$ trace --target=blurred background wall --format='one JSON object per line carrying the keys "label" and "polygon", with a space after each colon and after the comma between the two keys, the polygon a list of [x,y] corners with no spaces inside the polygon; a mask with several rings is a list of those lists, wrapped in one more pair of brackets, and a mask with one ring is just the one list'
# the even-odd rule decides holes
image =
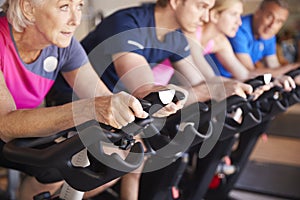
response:
{"label": "blurred background wall", "polygon": [[[87,5],[85,13],[81,27],[77,33],[77,37],[80,39],[86,34],[87,30],[91,30],[95,21],[95,16],[100,16],[99,14],[100,12],[102,16],[106,16],[110,14],[119,9],[139,5],[143,3],[150,2],[156,2],[156,0],[86,0]],[[290,5],[291,11],[289,18],[284,27],[282,31],[289,29],[294,30],[298,23],[300,27],[300,0],[287,0]],[[262,0],[244,0],[244,14],[251,13],[256,10],[258,6]],[[96,23],[99,22],[96,18]]]}
{"label": "blurred background wall", "polygon": [[[91,29],[93,29],[94,25],[100,21],[101,16],[106,16],[119,9],[139,5],[143,3],[150,2],[154,2],[157,0],[86,0],[86,5],[83,17],[82,22],[76,34],[76,36],[79,40],[83,38]],[[286,0],[290,3],[291,12],[289,18],[282,31],[288,29],[294,31],[298,25],[299,28],[300,24],[300,0]],[[245,14],[253,12],[258,6],[261,0],[244,0],[244,8]],[[0,6],[4,1],[6,0],[0,0]]]}

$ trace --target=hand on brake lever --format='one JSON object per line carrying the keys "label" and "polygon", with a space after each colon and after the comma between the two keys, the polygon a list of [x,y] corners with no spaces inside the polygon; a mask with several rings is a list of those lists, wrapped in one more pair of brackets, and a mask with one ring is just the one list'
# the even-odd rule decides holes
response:
{"label": "hand on brake lever", "polygon": [[[166,90],[160,91],[158,91],[160,101],[165,106],[160,109],[152,114],[153,117],[157,117],[159,118],[166,117],[177,112],[178,110],[182,109],[187,99],[188,93],[186,90],[180,87],[170,84],[166,86]],[[147,96],[144,98],[147,99]]]}
{"label": "hand on brake lever", "polygon": [[251,95],[252,96],[252,100],[255,100],[265,92],[269,90],[275,86],[278,86],[283,88],[284,90],[289,92],[290,91],[296,87],[296,85],[294,81],[290,76],[284,75],[279,77],[278,77],[271,82],[267,84],[257,87]]}
{"label": "hand on brake lever", "polygon": [[296,88],[296,84],[292,77],[285,75],[281,76],[280,76],[276,78],[273,82],[275,83],[273,84],[281,87],[286,91],[291,91],[291,90]]}
{"label": "hand on brake lever", "polygon": [[265,92],[269,90],[273,87],[273,83],[268,83],[270,84],[262,85],[258,87],[251,93],[247,99],[253,101],[255,100]]}

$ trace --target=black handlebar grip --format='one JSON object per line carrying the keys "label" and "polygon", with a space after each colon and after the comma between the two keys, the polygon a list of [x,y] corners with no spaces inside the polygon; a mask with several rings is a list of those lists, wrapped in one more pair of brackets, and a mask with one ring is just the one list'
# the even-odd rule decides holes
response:
{"label": "black handlebar grip", "polygon": [[184,99],[185,97],[185,96],[182,92],[169,89],[168,90],[164,90],[156,92],[151,93],[144,97],[142,101],[146,101],[151,104],[151,107],[147,107],[147,108],[145,111],[149,113],[151,115],[159,110],[166,105],[172,102],[176,103],[179,101]]}

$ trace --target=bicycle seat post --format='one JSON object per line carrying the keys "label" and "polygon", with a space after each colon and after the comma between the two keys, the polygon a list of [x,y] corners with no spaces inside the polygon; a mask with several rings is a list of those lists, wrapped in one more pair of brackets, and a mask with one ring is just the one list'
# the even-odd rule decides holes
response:
{"label": "bicycle seat post", "polygon": [[[66,182],[64,182],[59,198],[61,199],[68,200],[82,200],[84,193],[73,188]],[[88,158],[87,153],[87,149],[84,149],[78,153],[72,158],[72,162],[74,166],[78,166],[85,167],[89,165],[90,164]],[[71,132],[67,135],[70,137],[72,136],[72,132]],[[76,134],[76,132],[73,133]]]}

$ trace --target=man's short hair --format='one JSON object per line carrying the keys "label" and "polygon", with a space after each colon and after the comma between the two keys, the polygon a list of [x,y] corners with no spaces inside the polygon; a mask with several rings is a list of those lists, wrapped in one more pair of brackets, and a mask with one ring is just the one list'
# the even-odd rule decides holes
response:
{"label": "man's short hair", "polygon": [[285,0],[263,0],[261,4],[260,3],[260,8],[262,9],[264,8],[266,4],[274,2],[272,3],[275,3],[281,7],[289,11],[289,5],[287,1]]}
{"label": "man's short hair", "polygon": [[161,7],[166,7],[169,1],[170,0],[157,0],[156,4]]}

